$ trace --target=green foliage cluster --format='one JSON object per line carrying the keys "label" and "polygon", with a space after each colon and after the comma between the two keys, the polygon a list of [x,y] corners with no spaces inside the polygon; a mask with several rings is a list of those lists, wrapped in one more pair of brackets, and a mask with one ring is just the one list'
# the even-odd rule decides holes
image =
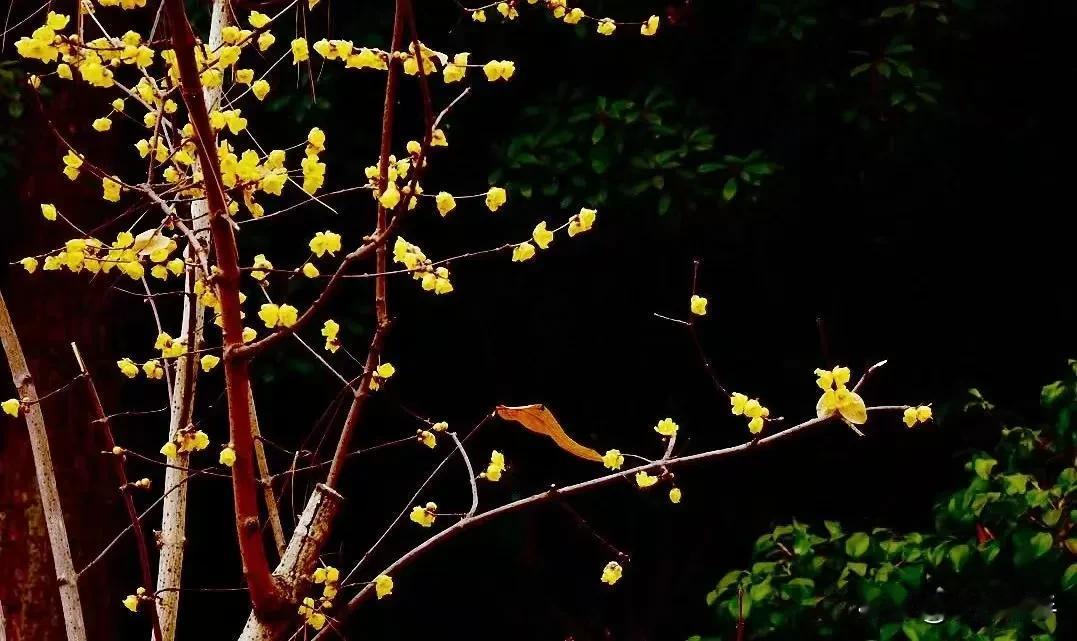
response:
{"label": "green foliage cluster", "polygon": [[[1077,601],[1077,473],[1077,430],[1073,420],[1077,407],[1077,361],[1071,361],[1068,378],[1044,386],[1040,400],[1048,421],[1038,428],[1007,427],[993,453],[978,452],[967,460],[968,483],[936,504],[934,531],[902,533],[883,528],[849,532],[839,523],[826,521],[822,530],[796,522],[778,527],[756,540],[753,566],[728,572],[706,598],[728,630],[742,620],[747,639],[877,639],[881,641],[1046,641],[1072,637]],[[971,407],[985,408],[982,398]]]}
{"label": "green foliage cluster", "polygon": [[675,98],[670,90],[659,85],[619,99],[563,86],[552,96],[524,109],[515,134],[498,151],[500,167],[489,177],[493,184],[504,182],[527,199],[540,195],[559,200],[562,208],[581,201],[597,207],[645,198],[663,215],[674,207],[679,211],[691,211],[723,201],[728,202],[749,187],[754,188],[779,168],[758,149],[740,157],[715,151],[715,135],[700,107]]}

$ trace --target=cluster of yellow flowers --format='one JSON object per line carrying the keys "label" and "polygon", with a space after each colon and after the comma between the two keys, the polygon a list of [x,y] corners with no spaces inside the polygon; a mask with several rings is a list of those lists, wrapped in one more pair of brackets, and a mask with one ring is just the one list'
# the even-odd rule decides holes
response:
{"label": "cluster of yellow flowers", "polygon": [[[57,271],[65,268],[74,273],[85,271],[91,274],[108,273],[114,268],[134,280],[140,280],[146,273],[146,264],[150,266],[150,275],[160,280],[183,274],[186,265],[182,258],[169,258],[178,246],[174,239],[156,228],[147,230],[135,236],[127,231],[120,232],[110,246],[93,237],[71,239],[65,242],[63,248],[56,252],[44,256],[41,266],[44,271]],[[26,257],[19,262],[28,273],[34,273],[40,264],[37,257]],[[48,220],[55,220],[59,212],[52,203],[41,204],[42,215]]]}
{"label": "cluster of yellow flowers", "polygon": [[310,596],[305,597],[298,608],[298,613],[305,623],[315,630],[321,630],[327,621],[325,613],[333,606],[333,600],[337,594],[339,589],[340,574],[337,568],[330,566],[316,568],[311,577],[312,584],[323,585],[321,597],[316,600]]}
{"label": "cluster of yellow flowers", "polygon": [[321,330],[321,335],[326,338],[324,348],[331,353],[335,353],[340,348],[341,344],[338,337],[340,329],[340,324],[331,318],[325,321]]}
{"label": "cluster of yellow flowers", "polygon": [[417,430],[416,438],[419,443],[431,449],[435,448],[437,443],[436,434],[441,432],[445,432],[448,428],[448,422],[434,422],[429,429],[423,429]]}
{"label": "cluster of yellow flowers", "polygon": [[764,426],[764,421],[769,415],[769,409],[761,404],[758,399],[751,399],[741,393],[734,393],[730,396],[731,410],[732,414],[736,416],[746,416],[749,420],[748,427],[751,434],[757,434],[761,432]]}
{"label": "cluster of yellow flowers", "polygon": [[453,286],[450,280],[450,273],[447,267],[441,266],[435,268],[419,247],[398,236],[395,241],[393,250],[394,256],[394,262],[402,264],[412,273],[414,279],[420,282],[422,289],[439,295],[453,292]]}
{"label": "cluster of yellow flowers", "polygon": [[512,261],[517,262],[526,262],[535,256],[536,252],[535,246],[543,250],[547,249],[553,241],[556,231],[567,227],[568,235],[572,237],[591,229],[597,217],[597,210],[582,208],[579,213],[572,216],[566,224],[554,230],[549,230],[545,221],[540,222],[533,230],[531,241],[526,241],[513,246]]}
{"label": "cluster of yellow flowers", "polygon": [[[616,30],[618,23],[611,18],[597,18],[586,14],[584,10],[578,7],[569,7],[567,0],[527,0],[527,4],[532,5],[542,4],[549,11],[551,16],[570,25],[575,25],[586,19],[593,21],[596,25],[596,32],[604,36],[612,36]],[[504,0],[495,5],[496,10],[506,22],[519,18],[518,6],[521,0]],[[640,24],[640,33],[644,36],[652,36],[656,34],[660,23],[658,16],[653,15]],[[479,23],[484,23],[488,20],[484,7],[475,9],[464,9],[469,13],[472,20]]]}
{"label": "cluster of yellow flowers", "polygon": [[265,327],[270,329],[291,327],[298,320],[298,311],[293,305],[283,304],[266,303],[261,305],[258,315],[265,325]]}
{"label": "cluster of yellow flowers", "polygon": [[854,425],[859,425],[865,423],[867,419],[867,412],[864,400],[857,393],[846,388],[852,376],[848,367],[838,366],[830,370],[816,369],[817,384],[823,392],[817,404],[817,417],[824,418],[838,414],[846,421]]}
{"label": "cluster of yellow flowers", "polygon": [[210,445],[210,440],[207,434],[203,430],[198,430],[192,426],[188,426],[177,431],[172,440],[163,445],[160,449],[160,453],[170,459],[174,459],[180,453],[187,453],[204,450]]}
{"label": "cluster of yellow flowers", "polygon": [[908,407],[903,412],[903,421],[907,427],[913,427],[918,423],[927,422],[933,418],[931,406],[919,406],[917,407]]}
{"label": "cluster of yellow flowers", "polygon": [[395,367],[390,362],[384,362],[379,365],[371,375],[369,385],[369,389],[373,391],[379,390],[382,384],[394,375],[396,371]]}

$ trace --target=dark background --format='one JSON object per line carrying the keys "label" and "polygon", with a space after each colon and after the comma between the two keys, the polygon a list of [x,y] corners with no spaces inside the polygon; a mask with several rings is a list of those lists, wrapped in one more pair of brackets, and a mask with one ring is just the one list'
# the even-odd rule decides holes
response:
{"label": "dark background", "polygon": [[[865,389],[869,404],[934,402],[940,421],[910,432],[895,418],[873,419],[864,440],[834,424],[768,449],[678,471],[684,502],[672,507],[661,490],[642,495],[626,485],[568,501],[601,536],[633,558],[613,590],[597,581],[612,552],[557,504],[500,519],[444,545],[397,577],[394,597],[365,607],[354,620],[357,638],[425,638],[432,634],[485,638],[680,639],[711,625],[702,597],[726,570],[746,563],[753,538],[775,522],[837,518],[857,525],[909,528],[928,524],[932,499],[958,479],[964,452],[993,443],[998,427],[961,416],[967,388],[977,387],[997,405],[1034,418],[1038,391],[1075,352],[1069,193],[1073,123],[1070,3],[987,1],[922,8],[911,18],[879,19],[888,2],[592,2],[588,12],[628,19],[658,11],[667,17],[656,39],[640,40],[629,26],[609,41],[552,21],[526,6],[515,24],[474,25],[449,2],[419,1],[419,29],[434,49],[518,61],[511,84],[491,86],[472,70],[473,92],[446,121],[451,148],[433,160],[426,191],[483,192],[489,172],[504,162],[504,141],[526,129],[519,113],[562,86],[613,99],[661,86],[681,104],[699,109],[721,155],[761,150],[782,169],[729,202],[687,189],[663,216],[648,197],[623,197],[616,173],[595,178],[616,195],[601,207],[594,232],[556,243],[525,266],[497,257],[455,264],[453,294],[434,298],[403,278],[390,283],[393,328],[386,354],[399,370],[357,435],[360,448],[406,436],[419,426],[406,410],[444,420],[463,433],[496,404],[546,403],[578,441],[658,456],[655,421],[672,415],[682,427],[678,450],[697,451],[743,442],[747,432],[714,391],[684,330],[652,315],[685,316],[695,258],[702,260],[700,290],[712,301],[700,335],[722,381],[794,421],[814,413],[814,367],[891,361]],[[62,385],[74,372],[66,342],[77,338],[93,356],[110,411],[163,406],[160,385],[121,383],[111,363],[122,354],[145,358],[152,331],[146,306],[100,278],[87,291],[84,278],[11,269],[3,287],[40,379]],[[266,146],[291,145],[316,124],[328,132],[329,190],[357,183],[376,154],[383,75],[315,67],[317,103],[301,90],[250,122]],[[63,237],[36,217],[38,202],[52,200],[82,222],[112,216],[89,187],[71,188],[56,172],[59,155],[35,103],[23,96],[24,113],[3,122],[15,135],[4,179],[12,231],[1,240],[6,261],[49,248]],[[450,445],[443,439],[436,454],[409,445],[357,458],[342,489],[349,500],[327,562],[345,568],[366,550]],[[292,344],[256,365],[263,431],[284,448],[311,447],[340,424],[339,382]],[[90,559],[124,522],[76,395],[49,401],[55,447],[76,461],[62,478],[78,567]],[[444,221],[426,207],[402,233],[436,258],[521,238],[540,220],[561,221],[585,202],[561,210],[558,197],[510,195],[508,207],[493,216],[470,200]],[[482,485],[486,507],[597,472],[510,424],[493,421],[470,441],[476,461],[494,447],[506,453],[510,469],[502,483]],[[228,483],[209,479],[193,489],[187,586],[236,587],[241,579],[230,528]],[[337,200],[340,218],[316,208],[244,228],[240,241],[246,262],[269,245],[282,265],[303,257],[296,239],[330,227],[353,243],[371,227],[373,207],[364,197]],[[890,80],[849,71],[896,38],[915,46],[908,63],[938,83],[937,100],[910,113],[891,107]],[[85,578],[102,592],[83,590],[98,628],[144,638],[144,622],[120,609],[119,601],[137,582],[133,549],[123,549]],[[384,47],[392,3],[334,3],[313,13],[309,40],[328,34]],[[180,635],[231,635],[247,613],[243,592],[185,594]],[[345,345],[361,356],[371,327],[370,288],[359,280],[335,303]],[[64,88],[47,99],[45,109],[58,125],[89,141],[80,91]],[[469,495],[457,460],[423,498],[451,512],[466,509]],[[120,442],[153,453],[166,430],[161,419],[130,420],[117,427]],[[218,372],[204,379],[201,424],[217,442],[225,433]],[[10,426],[0,432],[4,481],[25,477],[25,445]],[[416,85],[408,78],[402,94],[397,148],[421,131]],[[370,565],[372,573],[427,534],[406,522]],[[118,169],[131,159],[120,134],[99,149]],[[274,77],[274,95],[284,95],[297,76],[283,67]],[[769,8],[785,19],[813,18],[797,39]],[[436,109],[458,92],[435,81]],[[586,154],[592,140],[577,135],[565,147]],[[332,362],[353,375],[357,366],[339,354]],[[275,469],[285,469],[291,457],[274,454]],[[310,291],[296,289],[291,300],[309,301]],[[295,488],[300,504],[313,477]],[[131,472],[160,479],[159,468]]]}

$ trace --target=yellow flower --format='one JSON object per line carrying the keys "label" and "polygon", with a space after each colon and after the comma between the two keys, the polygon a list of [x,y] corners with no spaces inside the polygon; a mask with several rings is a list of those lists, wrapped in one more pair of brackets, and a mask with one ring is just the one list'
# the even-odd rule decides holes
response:
{"label": "yellow flower", "polygon": [[436,436],[431,431],[425,430],[421,430],[417,432],[417,438],[418,442],[431,449],[436,448]]}
{"label": "yellow flower", "polygon": [[378,197],[378,201],[381,206],[386,209],[394,209],[399,202],[401,197],[399,191],[394,182],[391,181],[387,183],[385,191]]}
{"label": "yellow flower", "polygon": [[596,30],[600,35],[609,36],[615,32],[616,28],[616,24],[611,18],[604,18],[598,21]]}
{"label": "yellow flower", "polygon": [[676,435],[679,428],[678,424],[670,418],[666,418],[658,422],[654,429],[659,435],[670,437]]}
{"label": "yellow flower", "polygon": [[837,389],[824,391],[817,404],[817,416],[822,419],[838,413],[845,420],[855,425],[864,424],[867,419],[867,415],[865,402],[859,395],[840,385]]}
{"label": "yellow flower", "polygon": [[316,256],[320,257],[327,253],[334,256],[342,247],[341,236],[331,231],[317,232],[308,244],[310,249]]}
{"label": "yellow flower", "polygon": [[291,44],[291,51],[293,58],[293,64],[298,64],[298,63],[309,60],[309,51],[308,44],[305,38],[300,37],[293,40]]}
{"label": "yellow flower", "polygon": [[435,423],[431,428],[434,432],[443,432],[447,431],[448,427],[448,423],[443,421]]}
{"label": "yellow flower", "polygon": [[585,15],[584,11],[577,7],[571,9],[563,16],[562,20],[567,24],[578,24]]}
{"label": "yellow flower", "polygon": [[110,130],[112,126],[112,120],[106,117],[96,118],[92,123],[92,128],[99,132],[104,132]]}
{"label": "yellow flower", "polygon": [[374,578],[375,591],[378,599],[379,599],[392,594],[394,584],[393,580],[389,575],[381,574]]}
{"label": "yellow flower", "polygon": [[19,262],[24,269],[29,273],[34,273],[38,266],[38,260],[33,257],[27,257],[20,260]]}
{"label": "yellow flower", "polygon": [[744,415],[744,409],[749,399],[745,394],[734,392],[730,397],[732,415]]}
{"label": "yellow flower", "polygon": [[482,10],[477,10],[472,12],[471,17],[473,21],[477,22],[482,23],[486,22],[486,13]]}
{"label": "yellow flower", "polygon": [[43,217],[47,220],[52,221],[56,221],[58,214],[58,210],[54,205],[49,203],[45,203],[40,205],[40,209]]}
{"label": "yellow flower", "polygon": [[485,199],[486,205],[491,212],[497,211],[507,200],[507,194],[504,188],[498,187],[491,187],[488,191]]}
{"label": "yellow flower", "polygon": [[251,89],[257,100],[262,101],[270,91],[270,85],[265,79],[259,79],[252,84]]}
{"label": "yellow flower", "polygon": [[248,22],[254,29],[259,29],[270,23],[270,17],[258,11],[252,11],[248,18]]}
{"label": "yellow flower", "polygon": [[8,414],[14,417],[18,417],[20,412],[21,402],[17,399],[13,398],[3,401],[0,405],[4,413]]}
{"label": "yellow flower", "polygon": [[132,612],[137,612],[139,604],[139,598],[132,594],[125,597],[122,602],[123,605]]}
{"label": "yellow flower", "polygon": [[429,502],[424,506],[415,506],[410,514],[410,520],[422,527],[428,528],[432,526],[437,516],[437,506],[434,502]]}
{"label": "yellow flower", "polygon": [[705,297],[693,295],[690,301],[690,309],[693,314],[699,316],[704,316],[707,312],[708,299]]}
{"label": "yellow flower", "polygon": [[246,85],[251,84],[254,79],[254,69],[240,69],[235,71],[235,78],[237,83]]}
{"label": "yellow flower", "polygon": [[264,31],[258,36],[257,43],[259,51],[266,51],[276,40],[275,36],[270,31]]}
{"label": "yellow flower", "polygon": [[571,218],[569,222],[568,233],[570,237],[574,237],[575,235],[591,230],[597,216],[597,211],[592,209],[582,208],[579,213]]}
{"label": "yellow flower", "polygon": [[436,205],[439,212],[443,217],[452,211],[456,206],[456,202],[452,195],[447,192],[443,191],[437,194],[435,198]]}
{"label": "yellow flower", "polygon": [[175,458],[178,454],[178,449],[174,441],[170,441],[162,446],[159,451],[161,454],[170,459]]}
{"label": "yellow flower", "polygon": [[653,15],[648,18],[648,20],[641,25],[640,32],[642,36],[652,36],[656,34],[659,26],[659,19],[657,15]]}
{"label": "yellow flower", "polygon": [[219,363],[221,359],[215,355],[211,354],[205,354],[200,359],[200,365],[203,372],[208,372],[215,368]]}
{"label": "yellow flower", "polygon": [[386,362],[379,365],[376,370],[376,374],[379,378],[383,379],[387,379],[392,377],[395,373],[395,368],[390,362]]}
{"label": "yellow flower", "polygon": [[102,181],[103,199],[112,202],[119,202],[122,186],[118,181],[112,177],[103,177]]}
{"label": "yellow flower", "polygon": [[244,327],[242,334],[242,339],[244,343],[248,343],[253,341],[257,336],[257,331],[250,327]]}
{"label": "yellow flower", "polygon": [[757,417],[752,417],[748,424],[749,431],[753,434],[757,434],[761,432],[764,426],[764,419],[760,416],[755,416]]}
{"label": "yellow flower", "polygon": [[152,359],[143,363],[142,370],[148,379],[159,380],[163,378],[164,374],[164,370],[158,359]]}
{"label": "yellow flower", "polygon": [[609,449],[602,457],[603,466],[611,470],[617,470],[621,468],[625,462],[625,458],[619,450],[615,449]]}
{"label": "yellow flower", "polygon": [[659,481],[658,477],[650,475],[647,471],[641,471],[636,473],[635,478],[636,485],[640,488],[646,488],[654,485]]}
{"label": "yellow flower", "polygon": [[613,585],[621,579],[623,572],[622,566],[617,562],[611,560],[603,569],[601,576],[601,581],[609,585]]}
{"label": "yellow flower", "polygon": [[278,305],[270,303],[262,304],[258,315],[262,320],[267,328],[271,329],[277,326],[280,320],[280,309]]}
{"label": "yellow flower", "polygon": [[670,489],[668,496],[671,503],[676,504],[680,504],[682,497],[682,493],[681,489],[677,487],[674,487]]}
{"label": "yellow flower", "polygon": [[545,221],[538,223],[532,232],[532,237],[536,245],[540,248],[544,250],[548,248],[552,241],[554,236],[553,232],[548,230]]}
{"label": "yellow flower", "polygon": [[228,467],[232,467],[236,460],[236,453],[230,444],[222,449],[219,455],[219,463]]}
{"label": "yellow flower", "polygon": [[504,455],[497,450],[493,450],[486,471],[479,476],[493,482],[498,482],[506,468]]}
{"label": "yellow flower", "polygon": [[512,262],[524,262],[531,259],[535,255],[536,251],[534,246],[527,242],[524,242],[514,247],[512,255]]}
{"label": "yellow flower", "polygon": [[308,278],[315,278],[319,276],[320,272],[314,264],[307,262],[302,266],[301,270],[304,276]]}

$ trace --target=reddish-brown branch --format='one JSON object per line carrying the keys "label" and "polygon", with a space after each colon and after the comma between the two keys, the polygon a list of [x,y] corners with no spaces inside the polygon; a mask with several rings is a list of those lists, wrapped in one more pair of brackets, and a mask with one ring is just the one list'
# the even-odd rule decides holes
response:
{"label": "reddish-brown branch", "polygon": [[[119,490],[122,496],[124,505],[133,528],[143,585],[148,590],[152,590],[154,585],[147,542],[131,492],[132,488],[125,469],[125,455],[114,453],[112,457],[114,470],[119,482]],[[76,344],[72,342],[71,347],[82,374],[96,415],[95,423],[100,425],[105,447],[109,451],[115,451],[116,444],[108,417],[104,409],[96,387]],[[154,640],[162,641],[163,637],[158,610],[155,602],[151,610],[151,618]]]}
{"label": "reddish-brown branch", "polygon": [[239,256],[234,231],[229,223],[214,134],[210,123],[194,51],[197,43],[182,0],[165,0],[164,8],[171,30],[172,43],[180,79],[180,89],[195,134],[194,140],[203,174],[203,184],[210,217],[209,224],[217,258],[218,271],[215,277],[224,333],[224,367],[231,443],[236,455],[232,471],[235,517],[240,553],[252,603],[256,612],[263,613],[279,609],[284,603],[282,591],[272,577],[259,526],[258,490],[254,466],[252,426],[248,400],[249,378],[249,359],[235,349],[243,344],[243,326],[239,293]]}
{"label": "reddish-brown branch", "polygon": [[350,444],[366,401],[370,394],[370,384],[373,373],[377,367],[385,336],[389,328],[388,324],[384,325],[379,324],[372,339],[367,356],[359,387],[355,394],[342,428],[326,480],[325,485],[331,489],[336,487],[345,462],[348,457]]}
{"label": "reddish-brown branch", "polygon": [[[400,60],[395,57],[400,50],[403,34],[405,13],[408,9],[406,0],[396,0],[395,5],[392,35],[383,109],[379,155],[378,194],[384,193],[389,179],[388,171],[396,106],[396,97],[401,67]],[[387,276],[378,276],[375,281],[375,303],[377,320],[379,327],[388,323]],[[376,270],[380,273],[388,270],[388,251],[384,243],[377,247],[376,262]],[[376,236],[388,227],[388,210],[379,203],[377,210]]]}

